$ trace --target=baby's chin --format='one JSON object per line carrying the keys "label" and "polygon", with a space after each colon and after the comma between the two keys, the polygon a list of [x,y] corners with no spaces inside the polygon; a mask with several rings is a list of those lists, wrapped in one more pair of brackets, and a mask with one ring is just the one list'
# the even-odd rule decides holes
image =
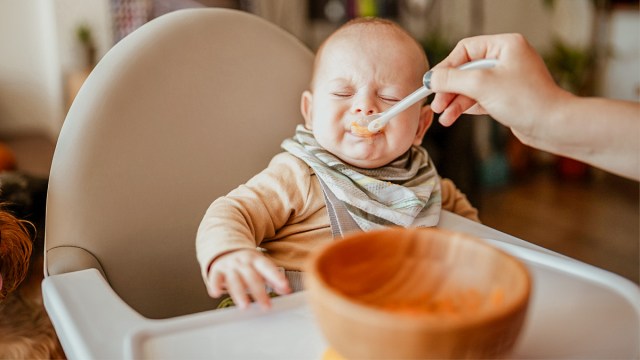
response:
{"label": "baby's chin", "polygon": [[350,144],[347,146],[343,146],[339,149],[341,153],[333,152],[333,153],[346,163],[361,168],[369,169],[378,168],[387,165],[406,152],[410,146],[409,146],[401,152],[400,149],[392,149],[385,141],[380,141],[374,146],[362,143]]}
{"label": "baby's chin", "polygon": [[372,169],[379,168],[385,165],[385,163],[379,163],[381,164],[373,163],[370,161],[356,161],[354,162],[350,161],[345,161],[345,163],[358,168],[367,169]]}
{"label": "baby's chin", "polygon": [[365,140],[365,141],[350,142],[344,143],[338,148],[334,149],[333,153],[346,163],[356,167],[369,169],[373,168],[377,168],[385,165],[393,159],[388,159],[388,154],[384,142],[371,143]]}
{"label": "baby's chin", "polygon": [[319,141],[320,145],[335,156],[339,158],[344,162],[348,164],[356,167],[368,169],[377,168],[385,165],[394,159],[387,159],[387,153],[384,142],[380,142],[380,139],[368,139],[356,138],[350,134],[341,141],[330,141],[326,143]]}
{"label": "baby's chin", "polygon": [[383,166],[392,161],[387,159],[371,155],[368,156],[360,154],[343,154],[337,156],[341,158],[341,160],[350,165],[361,168],[368,169],[378,168]]}

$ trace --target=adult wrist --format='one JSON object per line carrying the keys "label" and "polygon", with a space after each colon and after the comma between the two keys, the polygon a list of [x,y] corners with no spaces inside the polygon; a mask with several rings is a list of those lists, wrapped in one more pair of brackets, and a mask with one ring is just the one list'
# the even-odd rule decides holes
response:
{"label": "adult wrist", "polygon": [[550,91],[542,102],[535,109],[531,109],[529,120],[530,125],[527,130],[521,130],[519,133],[513,132],[519,137],[521,141],[527,145],[551,152],[558,152],[556,146],[566,141],[568,136],[571,136],[571,126],[565,126],[569,123],[575,121],[576,114],[574,109],[580,101],[579,97],[559,87],[554,91]]}

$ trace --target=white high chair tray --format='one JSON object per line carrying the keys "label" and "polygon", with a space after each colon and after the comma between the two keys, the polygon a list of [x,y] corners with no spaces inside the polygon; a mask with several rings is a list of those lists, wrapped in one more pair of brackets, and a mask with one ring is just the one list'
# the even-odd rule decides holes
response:
{"label": "white high chair tray", "polygon": [[[510,357],[524,359],[627,358],[638,358],[640,333],[640,288],[622,277],[563,256],[494,240],[488,241],[520,258],[528,265],[533,277],[533,291],[526,322],[516,347]],[[255,307],[242,312],[236,309],[211,311],[165,320],[158,320],[143,328],[135,329],[128,335],[124,350],[126,358],[135,359],[217,358],[222,359],[321,359],[328,345],[316,324],[302,292],[274,299],[272,311],[264,312]]]}

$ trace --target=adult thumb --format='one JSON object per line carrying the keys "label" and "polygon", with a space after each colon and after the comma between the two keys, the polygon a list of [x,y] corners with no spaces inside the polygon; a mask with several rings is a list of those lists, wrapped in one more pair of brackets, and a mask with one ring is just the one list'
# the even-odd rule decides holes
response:
{"label": "adult thumb", "polygon": [[477,100],[478,96],[481,94],[484,75],[486,70],[482,69],[466,70],[462,70],[454,68],[435,68],[431,70],[430,87],[435,93],[451,93],[463,95]]}

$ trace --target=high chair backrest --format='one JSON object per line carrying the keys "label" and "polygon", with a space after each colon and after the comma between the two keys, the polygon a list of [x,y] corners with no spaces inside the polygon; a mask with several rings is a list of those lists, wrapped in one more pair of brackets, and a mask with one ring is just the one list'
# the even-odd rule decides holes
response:
{"label": "high chair backrest", "polygon": [[176,11],[153,20],[124,38],[107,53],[90,75],[79,92],[69,112],[59,137],[50,173],[46,225],[45,273],[53,275],[94,267],[100,271],[118,295],[137,312],[149,318],[164,318],[206,310],[215,306],[215,302],[207,296],[195,257],[196,230],[209,204],[266,167],[270,158],[278,152],[282,140],[293,135],[295,125],[301,123],[300,96],[309,85],[313,54],[291,35],[262,19],[241,11],[208,8]]}

